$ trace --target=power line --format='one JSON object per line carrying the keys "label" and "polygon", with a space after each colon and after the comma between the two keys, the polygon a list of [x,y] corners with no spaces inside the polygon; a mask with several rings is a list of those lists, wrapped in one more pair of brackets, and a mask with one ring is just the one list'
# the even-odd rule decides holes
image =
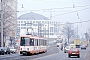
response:
{"label": "power line", "polygon": [[[89,22],[90,20],[86,20],[88,21],[83,21],[71,23],[67,23],[70,24],[75,24],[82,23]],[[59,25],[65,25],[65,23],[61,24]]]}
{"label": "power line", "polygon": [[[60,8],[56,8],[44,9],[33,10],[29,10],[19,11],[17,12],[25,12],[36,11],[48,11],[58,9],[62,9],[73,8],[73,6],[71,7],[66,7]],[[83,6],[75,6],[78,7],[85,7],[90,6],[90,5],[87,5]],[[24,6],[23,4],[22,6]]]}
{"label": "power line", "polygon": [[67,14],[73,13],[79,11],[86,10],[86,9],[90,9],[90,8],[83,8],[85,9],[76,10],[77,11],[67,12],[62,14],[51,16],[54,17]]}

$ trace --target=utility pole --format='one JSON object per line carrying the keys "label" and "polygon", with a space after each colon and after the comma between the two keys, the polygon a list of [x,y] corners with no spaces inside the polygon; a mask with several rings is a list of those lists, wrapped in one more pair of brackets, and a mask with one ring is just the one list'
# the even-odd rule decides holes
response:
{"label": "utility pole", "polygon": [[77,40],[78,38],[78,24],[77,26]]}
{"label": "utility pole", "polygon": [[3,48],[3,0],[0,1],[1,3],[1,45]]}

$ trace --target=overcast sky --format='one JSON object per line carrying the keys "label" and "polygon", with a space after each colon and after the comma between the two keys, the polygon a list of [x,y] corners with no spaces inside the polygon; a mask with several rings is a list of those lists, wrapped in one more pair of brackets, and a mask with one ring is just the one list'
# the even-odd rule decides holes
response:
{"label": "overcast sky", "polygon": [[[26,13],[32,12],[40,14],[45,16],[49,18],[50,19],[52,20],[50,21],[58,21],[62,23],[69,22],[73,23],[82,21],[86,21],[90,20],[90,0],[18,0],[18,5],[17,3],[18,8],[18,12],[19,11],[17,16],[19,16]],[[82,28],[84,33],[86,30],[87,32],[87,28],[90,26],[88,22],[83,22],[85,23],[79,24],[79,26],[82,32]],[[20,8],[22,7],[22,3],[24,8]],[[73,9],[73,4],[75,6]],[[49,17],[52,16],[51,18]],[[77,25],[76,23],[75,25]]]}

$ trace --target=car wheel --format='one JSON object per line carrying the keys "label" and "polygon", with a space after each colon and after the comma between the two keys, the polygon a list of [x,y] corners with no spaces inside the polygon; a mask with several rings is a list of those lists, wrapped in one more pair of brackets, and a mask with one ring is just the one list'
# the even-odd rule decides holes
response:
{"label": "car wheel", "polygon": [[78,58],[80,58],[80,55],[78,55]]}
{"label": "car wheel", "polygon": [[63,52],[66,53],[66,51]]}
{"label": "car wheel", "polygon": [[68,55],[69,59],[71,56],[69,53]]}
{"label": "car wheel", "polygon": [[7,53],[10,54],[10,53],[11,52]]}
{"label": "car wheel", "polygon": [[1,53],[1,55],[4,55],[4,53]]}

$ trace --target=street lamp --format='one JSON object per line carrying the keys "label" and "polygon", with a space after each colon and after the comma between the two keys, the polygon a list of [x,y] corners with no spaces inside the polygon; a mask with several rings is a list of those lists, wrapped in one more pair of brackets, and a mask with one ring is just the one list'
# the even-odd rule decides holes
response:
{"label": "street lamp", "polygon": [[2,0],[0,1],[1,3],[1,7],[0,5],[1,9],[1,45],[3,48],[3,19],[4,21],[3,16],[3,4]]}
{"label": "street lamp", "polygon": [[46,24],[44,27],[44,31],[45,35],[44,37],[46,38]]}

